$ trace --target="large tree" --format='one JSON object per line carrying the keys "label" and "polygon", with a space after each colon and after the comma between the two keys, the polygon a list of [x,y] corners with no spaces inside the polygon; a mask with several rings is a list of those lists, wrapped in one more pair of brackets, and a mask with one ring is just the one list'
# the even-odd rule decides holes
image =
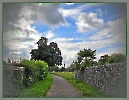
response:
{"label": "large tree", "polygon": [[58,47],[57,43],[52,42],[48,45],[47,46],[48,39],[45,37],[41,37],[41,39],[37,42],[38,46],[38,49],[32,49],[31,53],[30,51],[31,57],[31,59],[40,60],[42,60],[48,63],[49,66],[62,65],[62,58],[63,60],[60,49]]}

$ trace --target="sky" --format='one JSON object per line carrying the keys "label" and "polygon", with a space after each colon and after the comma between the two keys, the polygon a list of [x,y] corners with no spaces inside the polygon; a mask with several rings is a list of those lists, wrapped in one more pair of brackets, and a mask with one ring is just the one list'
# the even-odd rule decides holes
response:
{"label": "sky", "polygon": [[4,3],[3,6],[3,60],[7,61],[8,58],[23,57],[27,59],[30,59],[31,57],[30,53],[32,49],[37,49],[38,45],[35,43],[43,36],[44,36],[49,39],[48,40],[48,44],[51,42],[56,42],[61,51],[63,59],[63,64],[65,61],[65,65],[68,66],[75,60],[77,59],[77,53],[85,48],[89,48],[92,50],[96,50],[96,57],[98,57],[94,60],[98,61],[101,55],[108,54],[109,56],[114,53],[121,53],[126,54],[126,13],[127,15],[126,7],[126,3]]}

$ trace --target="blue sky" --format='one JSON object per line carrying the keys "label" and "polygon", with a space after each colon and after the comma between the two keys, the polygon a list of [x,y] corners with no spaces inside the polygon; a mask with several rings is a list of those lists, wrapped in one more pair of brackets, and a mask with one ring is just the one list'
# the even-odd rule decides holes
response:
{"label": "blue sky", "polygon": [[96,55],[97,59],[96,59],[98,62],[99,57],[105,54],[112,55],[110,54],[117,53],[126,53],[126,4],[124,3],[76,3],[70,4],[66,3],[56,4],[52,3],[48,4],[41,3],[43,4],[34,4],[32,3],[28,4],[24,3],[26,4],[8,4],[8,7],[5,3],[3,12],[5,16],[4,21],[5,25],[4,26],[4,30],[7,30],[2,34],[4,35],[3,42],[4,48],[6,52],[4,52],[4,60],[7,60],[7,58],[10,58],[15,55],[15,57],[21,57],[19,56],[25,57],[30,60],[30,54],[29,54],[31,50],[37,48],[37,44],[35,43],[41,38],[39,37],[44,36],[48,38],[48,44],[51,42],[56,42],[62,53],[63,59],[63,63],[65,60],[66,66],[69,66],[72,62],[72,61],[77,59],[76,54],[81,50],[85,48],[89,48],[93,50],[96,50]]}

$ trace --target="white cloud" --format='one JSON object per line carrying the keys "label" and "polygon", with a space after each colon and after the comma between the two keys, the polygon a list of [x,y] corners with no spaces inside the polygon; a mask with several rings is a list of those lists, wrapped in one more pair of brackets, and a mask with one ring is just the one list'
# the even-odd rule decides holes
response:
{"label": "white cloud", "polygon": [[103,13],[101,9],[99,7],[96,11],[98,12],[101,17]]}
{"label": "white cloud", "polygon": [[54,33],[51,32],[53,31],[49,31],[45,33],[45,37],[48,39],[50,39],[54,37]]}
{"label": "white cloud", "polygon": [[9,52],[12,54],[21,54],[21,52],[19,51],[15,52]]}
{"label": "white cloud", "polygon": [[31,15],[31,19],[39,23],[43,22],[48,25],[52,28],[55,28],[59,26],[60,25],[67,25],[66,21],[62,15],[59,11],[58,8],[59,10],[60,4],[43,4],[37,5],[39,4],[35,5],[30,5],[32,6],[31,9],[32,14]]}
{"label": "white cloud", "polygon": [[56,38],[51,41],[59,43],[64,43],[74,40],[73,38]]}
{"label": "white cloud", "polygon": [[86,32],[92,30],[94,30],[102,28],[102,26],[104,23],[103,19],[98,18],[96,13],[82,13],[78,16],[76,24],[78,28],[78,31],[81,32]]}
{"label": "white cloud", "polygon": [[87,9],[91,7],[98,7],[105,4],[100,3],[87,3],[85,4],[84,4],[75,8],[71,9],[67,9],[59,8],[59,12],[63,14],[64,17],[71,17],[76,19],[77,15],[78,17],[79,15],[82,11]]}
{"label": "white cloud", "polygon": [[81,13],[80,9],[64,9],[60,8],[59,11],[59,12],[63,14],[64,17],[75,17],[80,13]]}
{"label": "white cloud", "polygon": [[97,9],[96,10],[100,16],[107,15],[107,10],[106,9],[103,11],[99,8]]}
{"label": "white cloud", "polygon": [[103,29],[92,36],[89,38],[92,40],[101,40],[107,38],[107,41],[110,43],[119,43],[117,44],[121,43],[119,44],[125,44],[126,43],[125,39],[126,41],[126,19],[124,18],[119,18],[119,19],[112,21],[107,22],[104,27],[104,29]]}

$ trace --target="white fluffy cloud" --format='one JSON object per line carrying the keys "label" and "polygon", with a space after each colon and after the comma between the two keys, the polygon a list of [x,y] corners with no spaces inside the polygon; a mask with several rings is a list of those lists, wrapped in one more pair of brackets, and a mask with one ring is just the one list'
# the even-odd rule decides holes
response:
{"label": "white fluffy cloud", "polygon": [[76,24],[78,28],[79,31],[82,32],[88,32],[86,31],[94,30],[102,28],[102,26],[104,23],[103,19],[98,18],[96,13],[82,13],[78,16]]}
{"label": "white fluffy cloud", "polygon": [[87,3],[85,4],[84,4],[75,8],[71,9],[67,9],[59,8],[59,10],[63,15],[65,17],[71,17],[76,19],[77,15],[78,17],[79,15],[82,11],[87,9],[91,7],[98,7],[105,4],[100,3]]}
{"label": "white fluffy cloud", "polygon": [[80,9],[67,9],[69,10],[60,8],[59,10],[60,14],[61,12],[63,16],[66,17],[73,17],[71,18],[77,17],[79,13],[81,13]]}
{"label": "white fluffy cloud", "polygon": [[126,42],[126,19],[124,18],[119,18],[116,20],[107,22],[104,27],[104,29],[103,29],[92,36],[89,38],[92,40],[98,40],[107,39],[108,43],[115,43],[119,44],[120,43],[125,44]]}
{"label": "white fluffy cloud", "polygon": [[54,33],[51,32],[53,31],[49,31],[45,33],[45,37],[49,39],[53,38],[54,37]]}

